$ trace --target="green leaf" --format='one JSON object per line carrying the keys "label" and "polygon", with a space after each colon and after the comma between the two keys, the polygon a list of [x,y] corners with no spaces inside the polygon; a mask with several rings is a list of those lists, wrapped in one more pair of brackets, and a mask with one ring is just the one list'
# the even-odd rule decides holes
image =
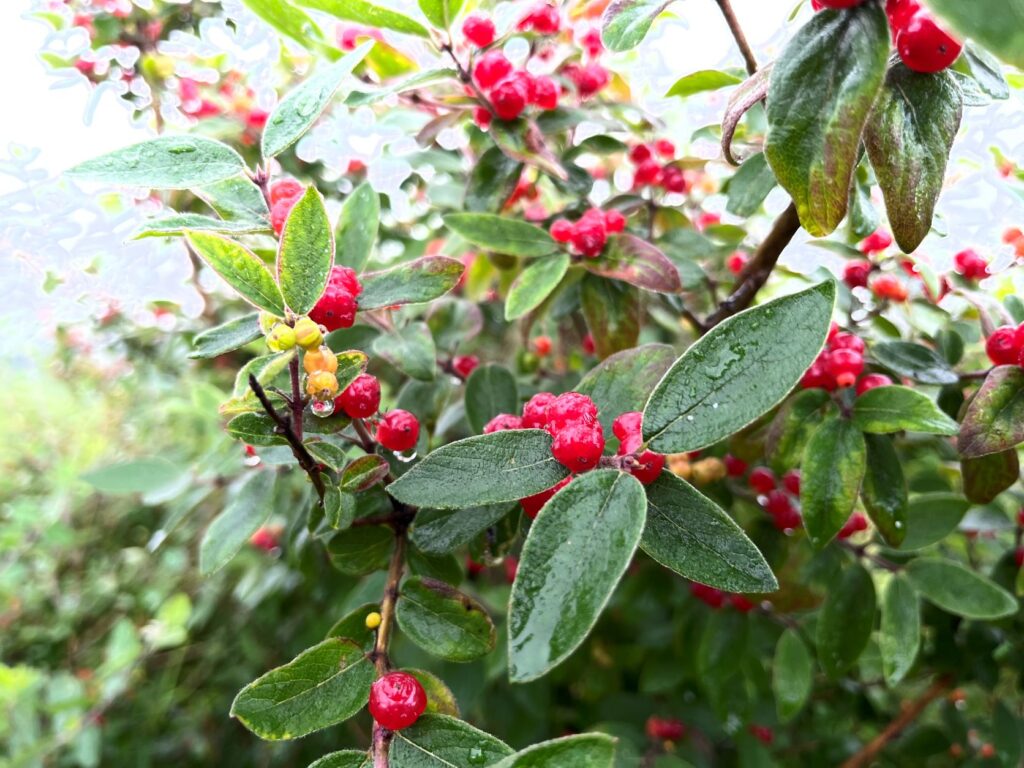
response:
{"label": "green leaf", "polygon": [[65,173],[75,179],[127,186],[167,189],[185,189],[209,184],[241,174],[246,168],[244,160],[230,147],[216,140],[195,136],[163,136],[123,148],[81,163]]}
{"label": "green leaf", "polygon": [[1024,728],[1020,719],[1013,714],[1003,701],[996,700],[993,709],[993,720],[992,727],[993,741],[998,758],[1006,768],[1012,768],[1021,764],[1022,754],[1024,750]]}
{"label": "green leaf", "polygon": [[921,638],[920,608],[918,598],[913,589],[901,575],[894,575],[882,595],[880,625],[878,642],[886,681],[890,688],[898,684],[911,669],[917,656]]}
{"label": "green leaf", "polygon": [[973,458],[1010,449],[1024,442],[1024,369],[1017,366],[999,366],[991,371],[968,407],[963,420],[957,446],[959,453],[964,457]]}
{"label": "green leaf", "polygon": [[505,307],[505,319],[509,321],[517,320],[540,306],[559,285],[569,268],[570,260],[569,254],[559,253],[535,261],[524,269],[515,279],[509,289]]}
{"label": "green leaf", "polygon": [[634,48],[644,39],[656,17],[670,4],[672,0],[612,0],[605,10],[602,19],[602,39],[606,47],[613,52],[621,52]]}
{"label": "green leaf", "polygon": [[551,455],[551,437],[541,429],[503,431],[464,439],[439,447],[386,489],[398,501],[415,506],[440,509],[453,509],[515,501],[553,487],[568,473]]}
{"label": "green leaf", "polygon": [[198,256],[245,299],[257,307],[279,317],[285,314],[284,298],[271,272],[260,258],[238,243],[215,234],[193,232],[185,236]]}
{"label": "green leaf", "polygon": [[738,670],[737,659],[741,659],[747,654],[750,639],[749,624],[740,613],[728,611],[720,611],[713,614],[704,624],[700,634],[696,654],[696,670],[700,679],[705,683],[716,687],[735,683]]}
{"label": "green leaf", "polygon": [[[259,411],[263,408],[250,388],[249,375],[255,376],[258,382],[265,386],[285,370],[297,352],[293,349],[286,352],[264,355],[249,360],[237,373],[232,394],[232,399],[221,405],[219,410],[221,414],[229,416],[246,412]],[[267,393],[272,403],[276,399],[279,405],[284,402],[279,395],[271,391]]]}
{"label": "green leaf", "polygon": [[423,25],[409,17],[387,8],[375,5],[364,0],[296,0],[298,5],[327,13],[344,20],[365,24],[374,28],[392,30],[401,33],[428,38],[430,33]]}
{"label": "green leaf", "polygon": [[370,686],[376,675],[374,668],[358,645],[342,638],[330,638],[299,654],[294,660],[265,674],[241,690],[231,706],[231,714],[256,735],[266,740],[281,740],[298,738],[346,720],[358,712],[367,703]]}
{"label": "green leaf", "polygon": [[327,466],[333,471],[341,471],[348,461],[348,457],[344,448],[338,446],[333,443],[324,441],[317,439],[305,440],[304,445],[313,458],[318,462]]}
{"label": "green leaf", "polygon": [[810,654],[796,629],[787,629],[781,635],[775,649],[772,674],[772,686],[775,697],[778,716],[781,722],[787,722],[793,719],[803,707],[808,699],[813,685],[813,662]]}
{"label": "green leaf", "polygon": [[269,223],[261,221],[236,221],[224,220],[200,214],[188,213],[180,213],[149,220],[140,226],[132,236],[132,240],[150,237],[182,236],[186,230],[213,232],[236,235],[262,232],[271,230]]}
{"label": "green leaf", "polygon": [[680,293],[682,287],[678,270],[671,260],[657,248],[638,237],[627,233],[622,233],[611,236],[603,253],[596,259],[583,259],[584,268],[597,275],[631,284],[649,291],[665,293]]}
{"label": "green leaf", "polygon": [[879,364],[901,377],[907,377],[924,384],[944,385],[957,383],[959,378],[946,361],[935,351],[921,345],[908,342],[889,342],[873,345],[870,350],[872,358]]}
{"label": "green leaf", "polygon": [[467,508],[456,510],[420,510],[416,516],[410,540],[422,551],[431,554],[447,554],[467,544],[479,534],[497,523],[509,513],[512,507],[507,503],[488,506]]}
{"label": "green leaf", "polygon": [[248,540],[269,518],[273,510],[273,494],[275,473],[270,471],[256,471],[251,473],[233,495],[225,508],[211,523],[205,532],[200,545],[199,558],[200,573],[204,576],[210,576],[228,563]]}
{"label": "green leaf", "polygon": [[314,187],[309,187],[303,195],[290,210],[281,235],[277,261],[277,271],[281,291],[289,308],[297,314],[304,315],[313,308],[325,290],[334,259],[334,240],[323,198]]}
{"label": "green leaf", "polygon": [[919,391],[902,386],[893,385],[874,388],[857,397],[852,412],[853,423],[864,432],[882,434],[908,431],[944,435],[956,435],[960,426],[942,411],[935,402]]}
{"label": "green leaf", "polygon": [[587,326],[593,337],[597,354],[602,358],[637,345],[641,321],[640,293],[636,288],[589,274],[583,278],[580,299]]}
{"label": "green leaf", "polygon": [[890,46],[888,26],[883,8],[878,3],[867,3],[841,11],[828,10],[815,14],[793,38],[773,65],[767,99],[768,130],[764,151],[778,181],[794,199],[802,226],[813,236],[820,237],[831,233],[845,217],[854,172],[859,156],[861,137],[884,78]]}
{"label": "green leaf", "polygon": [[466,382],[465,395],[466,418],[474,432],[481,433],[485,425],[494,417],[503,413],[514,414],[518,411],[519,401],[516,379],[506,367],[496,364],[484,364],[474,369]]}
{"label": "green leaf", "polygon": [[354,494],[343,490],[329,481],[326,485],[322,508],[324,518],[331,529],[338,530],[347,530],[354,521],[357,510],[357,502]]}
{"label": "green leaf", "polygon": [[799,380],[823,347],[830,323],[835,291],[833,282],[825,282],[811,288],[742,312],[724,321],[690,347],[666,374],[652,394],[644,412],[644,436],[655,452],[672,453],[701,449],[735,433],[778,404]]}
{"label": "green leaf", "polygon": [[494,765],[505,757],[512,754],[513,750],[496,738],[452,716],[424,714],[412,726],[395,732],[390,752],[390,763],[396,768],[483,768]]}
{"label": "green leaf", "polygon": [[329,51],[334,54],[327,57],[331,59],[337,58],[337,51],[324,44],[323,33],[309,16],[285,0],[242,0],[246,5],[263,20],[278,31],[309,49],[317,50],[325,54]]}
{"label": "green leaf", "polygon": [[903,550],[912,550],[924,548],[940,541],[956,528],[970,506],[968,502],[957,494],[945,493],[931,493],[914,496],[909,502],[906,515],[906,535],[899,548]]}
{"label": "green leaf", "polygon": [[461,261],[443,256],[426,256],[419,259],[401,264],[385,271],[368,273],[360,277],[363,291],[357,299],[360,311],[401,305],[426,303],[445,295],[457,285],[465,269]]}
{"label": "green leaf", "polygon": [[121,495],[151,492],[177,483],[183,475],[182,468],[167,460],[158,458],[134,460],[110,465],[89,471],[81,476],[81,480],[91,485],[99,492],[110,495]]}
{"label": "green leaf", "polygon": [[615,755],[615,739],[605,734],[589,733],[563,737],[533,745],[496,763],[494,768],[561,768],[569,766],[573,768],[612,768]]}
{"label": "green leaf", "polygon": [[197,334],[192,341],[193,351],[189,354],[189,358],[212,358],[234,350],[259,338],[263,335],[258,320],[258,313],[253,313],[234,319],[220,325]]}
{"label": "green leaf", "polygon": [[415,379],[423,381],[430,381],[434,379],[436,366],[436,347],[428,326],[423,322],[413,322],[403,328],[378,336],[373,343],[373,351],[385,358],[401,371]]}
{"label": "green leaf", "polygon": [[942,188],[949,154],[960,124],[963,109],[961,91],[949,72],[917,73],[900,63],[889,69],[886,81],[865,131],[865,145],[885,200],[888,217],[896,242],[905,253],[914,253],[930,230],[935,206]]}
{"label": "green leaf", "polygon": [[500,211],[513,192],[521,177],[524,165],[521,161],[509,156],[498,146],[492,146],[478,158],[469,174],[465,195],[465,210],[472,212],[484,213]]}
{"label": "green leaf", "polygon": [[454,662],[470,662],[494,650],[496,642],[496,630],[485,609],[476,601],[445,583],[434,579],[413,577],[406,580],[401,587],[396,616],[401,629],[414,643],[432,655]]}
{"label": "green leaf", "polygon": [[372,647],[375,633],[366,626],[366,617],[373,612],[379,612],[380,608],[379,603],[365,603],[352,610],[334,624],[325,636],[329,638],[334,637],[349,639],[364,648]]}
{"label": "green leaf", "polygon": [[995,99],[1004,100],[1009,98],[1010,90],[1002,66],[999,61],[985,50],[969,41],[964,46],[963,55],[956,65],[964,64],[975,84],[986,94]]}
{"label": "green leaf", "polygon": [[767,196],[778,185],[775,176],[768,164],[764,153],[756,153],[745,160],[729,181],[727,191],[728,195],[727,212],[745,218],[752,216],[759,210]]}
{"label": "green leaf", "polygon": [[[336,246],[336,263],[352,268],[357,272],[361,272],[369,260],[375,244],[379,227],[380,211],[380,201],[378,195],[368,182],[363,182],[346,197],[342,205],[335,234]],[[361,305],[364,298],[361,294],[359,300]]]}
{"label": "green leaf", "polygon": [[366,751],[342,750],[325,755],[308,766],[308,768],[370,768],[371,762],[371,757]]}
{"label": "green leaf", "polygon": [[261,148],[263,157],[268,159],[276,156],[292,145],[313,126],[332,100],[343,83],[375,44],[370,40],[363,43],[337,61],[316,71],[302,83],[287,93],[269,115],[262,135]]}
{"label": "green leaf", "polygon": [[383,480],[391,470],[383,457],[376,455],[367,455],[355,459],[344,468],[341,478],[341,488],[347,492],[356,493],[367,490]]}
{"label": "green leaf", "polygon": [[610,432],[613,420],[621,413],[642,410],[655,386],[675,360],[675,350],[666,344],[646,344],[641,346],[615,353],[590,370],[576,386],[575,391],[588,395],[599,408],[599,417],[606,431]]}
{"label": "green leaf", "polygon": [[906,567],[906,577],[912,587],[927,600],[947,612],[970,619],[991,620],[1013,615],[1018,612],[1018,601],[1014,596],[990,580],[956,563],[935,559],[915,559]]}
{"label": "green leaf", "polygon": [[861,490],[862,501],[869,516],[886,542],[892,546],[898,546],[903,542],[907,529],[908,487],[899,458],[891,438],[881,435],[864,435],[866,448],[866,470]]}
{"label": "green leaf", "polygon": [[730,592],[745,593],[771,592],[778,589],[778,583],[762,554],[727,513],[685,481],[664,471],[655,482],[647,486],[647,520],[640,546],[653,559],[688,579]]}
{"label": "green leaf", "polygon": [[227,433],[233,438],[254,446],[265,446],[287,444],[286,438],[277,431],[277,424],[265,413],[244,413],[236,416],[230,420],[226,426]]}
{"label": "green leaf", "polygon": [[765,443],[766,455],[773,470],[781,474],[800,465],[806,444],[823,419],[825,406],[832,407],[829,393],[821,389],[806,389],[797,392],[783,404],[770,424]]}
{"label": "green leaf", "polygon": [[525,222],[492,214],[482,213],[457,213],[444,216],[444,223],[449,229],[474,245],[494,252],[523,257],[536,257],[548,255],[558,250],[558,246],[543,229]]}
{"label": "green leaf", "polygon": [[456,70],[444,67],[424,70],[381,88],[369,91],[363,90],[368,85],[361,82],[355,86],[360,89],[350,94],[346,99],[346,104],[351,107],[371,105],[389,96],[401,93],[445,81],[452,80],[458,77]]}
{"label": "green leaf", "polygon": [[966,5],[958,0],[925,0],[925,5],[929,7],[964,38],[968,37],[976,41],[1008,63],[1024,69],[1024,0],[976,0]]}
{"label": "green leaf", "polygon": [[718,90],[722,88],[742,83],[743,79],[731,73],[717,70],[701,70],[682,77],[675,82],[666,94],[666,97],[679,96],[684,98],[699,93]]}
{"label": "green leaf", "polygon": [[269,215],[269,208],[260,188],[250,178],[237,176],[216,182],[191,191],[207,203],[222,219],[250,223],[267,223]]}
{"label": "green leaf", "polygon": [[832,585],[827,594],[818,619],[816,638],[819,661],[823,669],[830,678],[837,679],[856,662],[867,645],[874,625],[876,598],[873,582],[868,572],[857,563],[844,568],[838,583]]}
{"label": "green leaf", "polygon": [[613,470],[595,470],[577,477],[546,504],[533,522],[523,549],[509,604],[509,673],[511,682],[524,682],[538,678],[567,658],[587,637],[633,557],[644,527],[644,491],[636,477]]}
{"label": "green leaf", "polygon": [[975,458],[964,458],[961,463],[961,471],[964,495],[972,502],[978,504],[987,504],[995,500],[998,495],[1013,486],[1020,478],[1020,465],[1016,449],[1010,449],[999,453],[988,454]]}
{"label": "green leaf", "polygon": [[835,537],[852,513],[866,469],[866,447],[864,436],[854,424],[845,419],[830,418],[818,427],[807,444],[802,465],[801,497],[804,526],[813,547],[820,549]]}
{"label": "green leaf", "polygon": [[387,565],[394,539],[393,531],[386,526],[376,525],[349,528],[332,538],[327,547],[329,557],[333,566],[344,574],[359,576],[381,569]]}
{"label": "green leaf", "polygon": [[424,15],[434,26],[445,30],[449,29],[462,8],[463,0],[419,0],[419,6]]}

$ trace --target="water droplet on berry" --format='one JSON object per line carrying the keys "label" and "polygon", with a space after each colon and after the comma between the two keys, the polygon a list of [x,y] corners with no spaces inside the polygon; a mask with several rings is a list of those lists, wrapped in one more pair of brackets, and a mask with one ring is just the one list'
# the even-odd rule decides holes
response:
{"label": "water droplet on berry", "polygon": [[403,463],[408,463],[414,461],[417,457],[417,452],[414,450],[410,452],[394,452],[394,455],[397,460]]}
{"label": "water droplet on berry", "polygon": [[243,461],[244,466],[249,467],[254,467],[260,465],[261,459],[257,454],[252,456],[247,456]]}
{"label": "water droplet on berry", "polygon": [[486,756],[484,750],[478,746],[473,748],[469,751],[468,758],[468,762],[472,765],[483,765],[486,761]]}
{"label": "water droplet on berry", "polygon": [[314,401],[311,407],[311,410],[314,415],[322,418],[330,417],[334,412],[335,408],[333,400],[327,400],[325,401]]}

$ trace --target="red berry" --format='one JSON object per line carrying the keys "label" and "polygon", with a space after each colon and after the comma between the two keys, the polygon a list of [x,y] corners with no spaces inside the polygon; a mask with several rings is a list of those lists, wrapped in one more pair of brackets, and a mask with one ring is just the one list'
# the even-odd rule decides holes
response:
{"label": "red berry", "polygon": [[906,19],[904,25],[897,31],[895,43],[900,57],[905,65],[914,71],[927,73],[938,72],[950,66],[960,55],[963,45],[942,29],[931,15],[921,9]]}
{"label": "red berry", "polygon": [[550,337],[542,335],[533,339],[532,344],[534,351],[539,357],[546,357],[552,352],[552,342]]}
{"label": "red berry", "polygon": [[559,12],[555,6],[542,3],[526,14],[517,25],[520,30],[532,30],[541,35],[553,35],[559,31],[561,22]]}
{"label": "red berry", "polygon": [[957,253],[954,257],[955,270],[966,279],[971,280],[978,280],[987,277],[989,274],[987,261],[971,248]]}
{"label": "red berry", "polygon": [[517,78],[509,78],[495,86],[489,95],[495,114],[502,120],[514,120],[523,112],[529,100],[529,90],[524,80]]}
{"label": "red berry", "polygon": [[481,14],[471,14],[465,19],[462,29],[467,40],[477,47],[485,47],[489,45],[494,41],[496,34],[496,30],[493,21]]}
{"label": "red berry", "polygon": [[504,566],[506,579],[507,583],[512,584],[515,580],[518,569],[518,558],[511,556],[505,557]]}
{"label": "red berry", "polygon": [[723,459],[728,477],[740,477],[744,475],[748,468],[748,463],[730,454],[726,454]]}
{"label": "red berry", "polygon": [[554,403],[557,398],[554,394],[547,392],[540,392],[530,398],[524,406],[523,411],[523,428],[544,428],[548,420],[547,411],[548,407]]}
{"label": "red berry", "polygon": [[718,226],[721,222],[721,215],[717,213],[703,212],[698,215],[694,221],[694,227],[701,232],[712,226]]}
{"label": "red berry", "polygon": [[672,165],[665,165],[661,170],[660,184],[669,192],[683,194],[689,190],[689,181],[684,171],[676,166]]}
{"label": "red berry", "polygon": [[419,435],[419,423],[417,418],[410,412],[400,409],[396,409],[385,414],[379,423],[377,428],[376,439],[383,447],[396,452],[400,452],[412,449],[416,445]]}
{"label": "red berry", "polygon": [[802,475],[799,470],[794,469],[786,472],[782,478],[782,482],[785,489],[794,496],[800,497]]}
{"label": "red berry", "polygon": [[1024,567],[1024,547],[1018,547],[1015,552],[1014,559],[1015,557],[1015,562],[1018,568]]}
{"label": "red berry", "polygon": [[654,159],[650,159],[642,161],[638,164],[634,172],[634,186],[643,186],[657,183],[660,177],[662,170],[660,165]]}
{"label": "red berry", "polygon": [[274,183],[270,187],[269,199],[272,207],[283,200],[295,201],[305,192],[304,188],[296,179],[284,179]]}
{"label": "red berry", "polygon": [[604,49],[603,44],[599,30],[591,28],[578,40],[581,46],[591,58],[595,58],[601,54]]}
{"label": "red berry", "polygon": [[837,535],[839,539],[843,540],[847,539],[853,535],[868,528],[868,522],[865,516],[859,512],[855,512],[848,519]]}
{"label": "red berry", "polygon": [[883,386],[888,386],[893,383],[890,377],[884,374],[872,373],[861,377],[856,384],[856,394],[859,396],[872,389]]}
{"label": "red berry", "polygon": [[457,376],[463,380],[467,379],[473,371],[479,366],[480,362],[479,358],[474,355],[461,355],[453,358],[452,363],[452,369]]}
{"label": "red berry", "polygon": [[681,721],[674,719],[666,719],[652,716],[646,721],[645,730],[649,738],[658,741],[679,741],[686,735],[686,727]]}
{"label": "red berry", "polygon": [[749,255],[738,251],[731,254],[726,261],[726,265],[729,272],[735,275],[739,275],[743,270],[749,260]]}
{"label": "red berry", "polygon": [[862,355],[865,351],[866,347],[864,341],[859,337],[853,334],[844,332],[836,332],[830,339],[828,343],[830,350],[837,350],[841,349],[850,350]]}
{"label": "red berry", "polygon": [[700,600],[711,607],[717,609],[722,607],[726,599],[726,594],[718,589],[702,584],[693,581],[690,585],[690,590],[694,597]]}
{"label": "red berry", "polygon": [[1017,525],[1022,528],[1024,528],[1024,506],[1017,512]]}
{"label": "red berry", "polygon": [[476,125],[483,130],[486,130],[490,125],[493,119],[490,111],[483,107],[476,107],[473,111],[473,120]]}
{"label": "red berry", "polygon": [[603,251],[607,241],[607,231],[603,219],[585,217],[577,221],[573,229],[570,242],[575,251],[588,258],[596,258]]}
{"label": "red berry", "polygon": [[490,420],[485,426],[483,430],[483,434],[490,434],[494,432],[510,430],[517,430],[523,428],[522,419],[514,414],[499,414]]}
{"label": "red berry", "polygon": [[613,233],[618,233],[624,231],[626,226],[626,218],[621,212],[615,209],[612,209],[604,212],[604,223],[608,232]]}
{"label": "red berry", "polygon": [[279,237],[283,231],[286,221],[291,210],[297,201],[297,197],[293,199],[283,199],[272,205],[270,218],[273,231]]}
{"label": "red berry", "polygon": [[859,247],[860,251],[865,254],[870,254],[883,251],[891,245],[893,241],[892,236],[888,233],[882,230],[877,230],[862,241]]}
{"label": "red berry", "polygon": [[355,271],[347,267],[337,265],[332,268],[326,289],[323,294],[309,314],[310,318],[330,331],[353,326],[358,307],[357,298],[362,291],[362,287],[357,278]]}
{"label": "red berry", "polygon": [[275,528],[268,526],[261,526],[249,539],[250,545],[267,552],[271,552],[279,546],[279,533]]}
{"label": "red berry", "polygon": [[351,419],[364,419],[373,416],[379,408],[381,393],[380,382],[372,374],[359,374],[338,397],[335,402],[336,407],[340,407]]}
{"label": "red berry", "polygon": [[575,423],[564,427],[555,432],[552,444],[552,456],[573,472],[583,472],[594,468],[603,454],[605,442],[600,424]]}
{"label": "red berry", "polygon": [[776,488],[776,479],[773,472],[769,469],[765,467],[758,467],[751,471],[748,480],[750,487],[760,494],[766,494]]}
{"label": "red berry", "polygon": [[920,10],[920,4],[919,0],[886,0],[886,4],[885,11],[889,19],[890,25],[893,30],[893,35],[905,26],[911,17]]}
{"label": "red berry", "polygon": [[374,720],[381,726],[389,730],[401,730],[414,724],[427,708],[427,697],[423,687],[415,677],[405,672],[391,672],[378,679],[372,684],[369,699],[369,710]]}
{"label": "red berry", "polygon": [[666,462],[665,455],[647,450],[635,458],[639,465],[630,468],[628,471],[643,484],[646,485],[653,483],[661,474]]}
{"label": "red berry", "polygon": [[620,440],[619,455],[631,454],[638,450],[642,442],[642,413],[638,411],[621,413],[613,422],[612,428],[613,434]]}
{"label": "red berry", "polygon": [[553,240],[560,243],[568,243],[572,237],[574,227],[573,223],[563,218],[559,218],[552,222],[549,232]]}
{"label": "red berry", "polygon": [[822,356],[820,356],[805,373],[801,379],[801,387],[805,389],[817,388],[824,389],[831,391],[836,388],[836,383],[833,378],[827,371]]}
{"label": "red berry", "polygon": [[532,103],[544,110],[551,110],[557,108],[560,93],[560,89],[556,82],[549,77],[541,76],[533,79]]}
{"label": "red berry", "polygon": [[825,360],[826,371],[833,377],[840,388],[851,387],[856,381],[858,376],[863,372],[864,366],[863,354],[854,350],[841,348],[832,351],[827,354]]}
{"label": "red berry", "polygon": [[520,504],[524,512],[531,520],[535,518],[547,501],[572,480],[572,475],[565,478],[553,487],[534,495],[521,499]]}
{"label": "red berry", "polygon": [[986,352],[994,365],[1017,365],[1020,357],[1021,349],[1017,339],[1017,329],[1011,326],[1002,326],[994,331],[986,341]]}
{"label": "red berry", "polygon": [[[752,725],[748,727],[750,732],[753,736],[766,745],[771,745],[774,740],[774,732],[770,727],[759,725]],[[835,5],[830,7],[851,7],[850,5],[844,6]],[[838,2],[838,0],[831,0],[834,2]],[[819,0],[823,2],[826,0]],[[861,0],[857,0],[859,3]]]}
{"label": "red berry", "polygon": [[887,299],[897,302],[903,302],[907,300],[909,292],[905,284],[895,275],[890,273],[878,275],[871,284],[871,290],[878,298]]}
{"label": "red berry", "polygon": [[748,598],[742,595],[732,594],[729,598],[731,604],[736,610],[742,613],[748,613],[756,608],[756,604]]}
{"label": "red berry", "polygon": [[868,284],[868,280],[873,267],[871,263],[865,260],[853,260],[845,264],[843,274],[843,280],[846,285],[851,288],[866,287]]}
{"label": "red berry", "polygon": [[665,158],[674,158],[676,151],[676,147],[670,140],[664,139],[658,139],[654,146],[655,152]]}
{"label": "red berry", "polygon": [[637,144],[631,148],[628,156],[631,162],[638,165],[648,160],[652,159],[652,150],[647,144]]}
{"label": "red berry", "polygon": [[492,50],[480,57],[475,66],[473,72],[474,78],[479,86],[484,89],[488,89],[510,75],[512,71],[512,64],[500,50]]}
{"label": "red berry", "polygon": [[585,354],[592,355],[596,353],[596,347],[594,339],[591,333],[584,334],[581,344]]}
{"label": "red berry", "polygon": [[563,71],[573,80],[582,99],[586,99],[604,88],[610,81],[610,75],[605,68],[595,62],[592,62],[581,67],[565,67]]}
{"label": "red berry", "polygon": [[792,499],[788,494],[780,490],[772,490],[766,496],[764,503],[765,510],[773,519],[774,524],[781,530],[795,529],[800,523],[800,516]]}

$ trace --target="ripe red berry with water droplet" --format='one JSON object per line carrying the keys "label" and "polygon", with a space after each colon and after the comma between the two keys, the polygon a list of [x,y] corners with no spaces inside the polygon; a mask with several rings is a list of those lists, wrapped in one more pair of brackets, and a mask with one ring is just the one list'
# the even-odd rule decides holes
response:
{"label": "ripe red berry with water droplet", "polygon": [[826,371],[833,377],[840,388],[853,386],[857,378],[864,370],[864,361],[862,353],[853,349],[839,348],[831,351],[826,355],[825,362]]}
{"label": "ripe red berry with water droplet", "polygon": [[483,433],[486,434],[502,431],[522,429],[523,427],[522,418],[513,414],[499,414],[493,418],[484,426]]}
{"label": "ripe red berry with water droplet", "polygon": [[384,415],[377,427],[376,438],[377,442],[387,449],[397,452],[407,451],[415,447],[419,434],[419,423],[417,418],[410,412],[400,409],[396,409]]}
{"label": "ripe red berry with water droplet", "polygon": [[363,373],[354,379],[335,401],[335,405],[351,418],[365,419],[374,415],[379,407],[381,396],[380,384],[377,378],[372,375]]}
{"label": "ripe red berry with water droplet", "polygon": [[427,708],[426,692],[420,682],[413,676],[404,672],[390,672],[372,683],[369,700],[369,709],[373,718],[380,726],[389,730],[401,730],[414,724]]}
{"label": "ripe red berry with water droplet", "polygon": [[594,468],[603,454],[605,443],[600,424],[573,423],[559,429],[554,435],[552,446],[552,456],[572,472],[584,472]]}
{"label": "ripe red berry with water droplet", "polygon": [[959,57],[963,45],[941,28],[934,18],[923,10],[919,10],[904,20],[904,24],[896,33],[895,45],[900,58],[907,67],[917,72],[932,73],[946,69]]}
{"label": "ripe red berry with water droplet", "polygon": [[843,274],[843,281],[848,287],[853,288],[866,287],[873,267],[871,263],[865,260],[853,260],[845,264]]}
{"label": "ripe red berry with water droplet", "polygon": [[861,377],[858,381],[855,390],[857,395],[859,396],[872,389],[879,387],[892,385],[892,379],[885,374],[873,373]]}
{"label": "ripe red berry with water droplet", "polygon": [[509,78],[495,86],[489,95],[495,114],[502,120],[508,121],[516,119],[523,112],[529,100],[529,92],[524,80]]}
{"label": "ripe red berry with water droplet", "polygon": [[551,399],[545,410],[544,423],[545,428],[553,435],[571,425],[580,424],[584,426],[592,426],[597,422],[598,410],[592,399],[585,395],[574,392],[568,392]]}
{"label": "ripe red berry with water droplet", "polygon": [[548,420],[547,413],[548,407],[556,400],[556,396],[549,392],[540,392],[531,397],[523,407],[523,428],[544,428]]}
{"label": "ripe red berry with water droplet", "polygon": [[330,331],[351,327],[354,323],[358,306],[357,297],[363,290],[354,269],[337,265],[332,268],[326,289],[323,294],[309,314],[310,318]]}

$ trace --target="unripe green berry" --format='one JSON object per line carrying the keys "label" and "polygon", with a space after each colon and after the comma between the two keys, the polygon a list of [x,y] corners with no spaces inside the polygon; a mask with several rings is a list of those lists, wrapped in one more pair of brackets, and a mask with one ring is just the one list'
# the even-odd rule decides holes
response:
{"label": "unripe green berry", "polygon": [[278,323],[270,332],[267,336],[267,344],[270,349],[278,352],[290,350],[295,347],[297,339],[294,329],[283,323]]}
{"label": "unripe green berry", "polygon": [[294,324],[295,340],[298,345],[307,350],[315,350],[323,343],[323,335],[318,324],[306,317],[302,317]]}
{"label": "unripe green berry", "polygon": [[265,311],[260,311],[258,317],[260,328],[264,335],[269,334],[276,324],[282,322],[282,318],[275,316],[270,313]]}

